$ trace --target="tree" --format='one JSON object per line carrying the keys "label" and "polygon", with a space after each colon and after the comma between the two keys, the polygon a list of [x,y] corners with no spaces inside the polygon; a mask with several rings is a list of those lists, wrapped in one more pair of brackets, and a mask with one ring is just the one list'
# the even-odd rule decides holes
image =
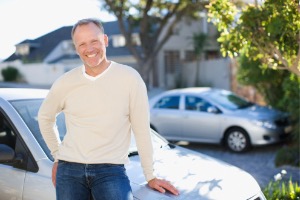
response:
{"label": "tree", "polygon": [[202,33],[194,34],[192,40],[193,38],[193,43],[195,54],[197,59],[196,62],[197,62],[196,69],[196,73],[195,86],[199,86],[200,82],[199,77],[199,70],[201,58],[204,48],[204,47],[207,42],[207,34],[200,32]]}
{"label": "tree", "polygon": [[300,115],[300,107],[299,109],[300,101],[299,97],[300,85],[300,78],[286,70],[276,70],[268,68],[264,69],[262,67],[260,61],[256,60],[257,61],[249,60],[246,56],[242,55],[238,58],[239,66],[237,76],[238,82],[244,85],[254,86],[257,90],[264,98],[267,104],[277,108],[284,111],[288,111],[297,122]]}
{"label": "tree", "polygon": [[[168,40],[172,34],[177,23],[184,17],[196,18],[199,16],[199,12],[203,9],[207,1],[203,0],[142,0],[138,1],[134,0],[105,0],[104,8],[115,15],[118,21],[121,32],[126,40],[126,46],[137,61],[139,67],[139,70],[146,84],[148,83],[149,73],[154,66],[154,61],[158,53],[162,47]],[[141,42],[141,46],[138,48],[132,38],[133,29],[138,28]]]}
{"label": "tree", "polygon": [[[254,86],[264,97],[269,104],[286,111],[290,112],[296,124],[293,133],[294,139],[290,147],[278,154],[276,160],[280,157],[290,157],[294,161],[298,159],[300,130],[299,127],[300,109],[299,105],[300,77],[300,11],[299,3],[295,0],[265,0],[263,5],[253,5],[245,6],[240,12],[235,5],[227,0],[212,0],[208,7],[209,18],[218,28],[221,34],[218,40],[221,44],[221,51],[224,56],[239,57],[238,81],[243,84]],[[292,162],[281,160],[285,164],[291,164]],[[291,152],[295,152],[295,156],[291,156]]]}
{"label": "tree", "polygon": [[207,6],[209,19],[217,26],[221,34],[218,40],[221,44],[221,51],[225,57],[227,55],[231,57],[238,56],[242,51],[245,56],[252,60],[260,60],[264,68],[281,69],[286,70],[300,77],[300,8],[298,0],[265,0],[262,5],[252,5],[244,6],[243,9],[240,9],[228,0],[212,0],[210,4]]}

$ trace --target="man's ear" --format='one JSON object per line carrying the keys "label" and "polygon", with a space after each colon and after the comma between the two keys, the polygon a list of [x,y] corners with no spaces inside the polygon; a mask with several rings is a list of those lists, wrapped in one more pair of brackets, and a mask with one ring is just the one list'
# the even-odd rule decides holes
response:
{"label": "man's ear", "polygon": [[109,40],[107,35],[105,33],[104,36],[105,46],[108,47],[109,45]]}

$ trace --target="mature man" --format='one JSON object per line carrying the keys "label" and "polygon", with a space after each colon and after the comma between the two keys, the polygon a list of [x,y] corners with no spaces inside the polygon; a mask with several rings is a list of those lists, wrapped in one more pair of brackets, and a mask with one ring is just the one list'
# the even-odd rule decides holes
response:
{"label": "mature man", "polygon": [[[147,92],[146,87],[141,77],[133,68],[108,60],[106,56],[106,48],[108,44],[108,37],[104,32],[102,24],[96,19],[84,19],[77,22],[74,26],[71,34],[75,48],[83,63],[83,66],[78,67],[64,74],[54,83],[42,105],[38,115],[41,132],[55,160],[52,172],[52,179],[56,188],[57,200],[89,199],[91,194],[94,199],[109,200],[133,199],[130,184],[124,166],[128,161],[128,152],[132,128],[136,140],[144,174],[149,186],[161,192],[169,191],[177,196],[179,191],[167,181],[156,178],[153,173],[153,155],[149,127],[149,113]],[[59,112],[64,112],[66,121],[67,134],[61,143],[56,127],[56,117]]]}

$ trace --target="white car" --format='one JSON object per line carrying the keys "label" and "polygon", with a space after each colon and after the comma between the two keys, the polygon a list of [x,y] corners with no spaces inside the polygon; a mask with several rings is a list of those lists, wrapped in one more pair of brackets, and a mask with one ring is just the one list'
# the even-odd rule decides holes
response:
{"label": "white car", "polygon": [[293,126],[288,113],[285,113],[267,106],[262,106],[252,103],[229,91],[221,89],[205,87],[199,87],[197,88],[184,88],[165,91],[153,97],[149,100],[151,116],[151,127],[169,141],[182,141],[224,144],[232,151],[237,152],[243,152],[248,150],[253,146],[264,145],[276,143],[290,138]]}
{"label": "white car", "polygon": [[[51,177],[51,172],[53,163],[53,159],[39,131],[37,119],[37,113],[42,102],[49,90],[35,89],[21,89],[14,88],[10,89],[0,89],[0,173],[0,200],[55,200],[55,189],[52,184]],[[180,191],[180,196],[175,196],[169,193],[163,194],[153,190],[148,187],[143,175],[139,157],[133,138],[128,155],[130,158],[130,163],[126,167],[135,199],[148,200],[169,200],[173,199],[180,200],[211,199],[216,200],[220,199],[241,200],[266,200],[257,182],[251,175],[236,167],[221,161],[197,152],[168,143],[165,139],[158,135],[156,132],[152,131],[151,134],[155,152],[155,159],[154,168],[157,176],[168,180],[174,184]],[[57,117],[57,122],[61,137],[62,139],[66,131],[63,113]]]}

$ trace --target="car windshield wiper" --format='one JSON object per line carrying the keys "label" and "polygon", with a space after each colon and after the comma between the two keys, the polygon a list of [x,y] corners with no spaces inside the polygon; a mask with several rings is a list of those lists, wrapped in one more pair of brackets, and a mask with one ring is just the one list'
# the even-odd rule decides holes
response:
{"label": "car windshield wiper", "polygon": [[168,146],[172,149],[176,148],[176,145],[171,143],[168,143]]}
{"label": "car windshield wiper", "polygon": [[133,157],[131,156],[139,155],[138,151],[131,151],[128,153],[128,157]]}
{"label": "car windshield wiper", "polygon": [[247,103],[238,107],[240,109],[251,107],[251,106],[255,104],[252,103],[251,102]]}
{"label": "car windshield wiper", "polygon": [[[132,151],[131,150],[128,154],[128,157],[130,157],[134,156],[139,155],[138,151],[136,150]],[[176,145],[171,143],[169,143],[165,146],[170,146],[168,147],[172,149],[177,147],[176,146]],[[160,146],[160,148],[163,148],[163,146]]]}

